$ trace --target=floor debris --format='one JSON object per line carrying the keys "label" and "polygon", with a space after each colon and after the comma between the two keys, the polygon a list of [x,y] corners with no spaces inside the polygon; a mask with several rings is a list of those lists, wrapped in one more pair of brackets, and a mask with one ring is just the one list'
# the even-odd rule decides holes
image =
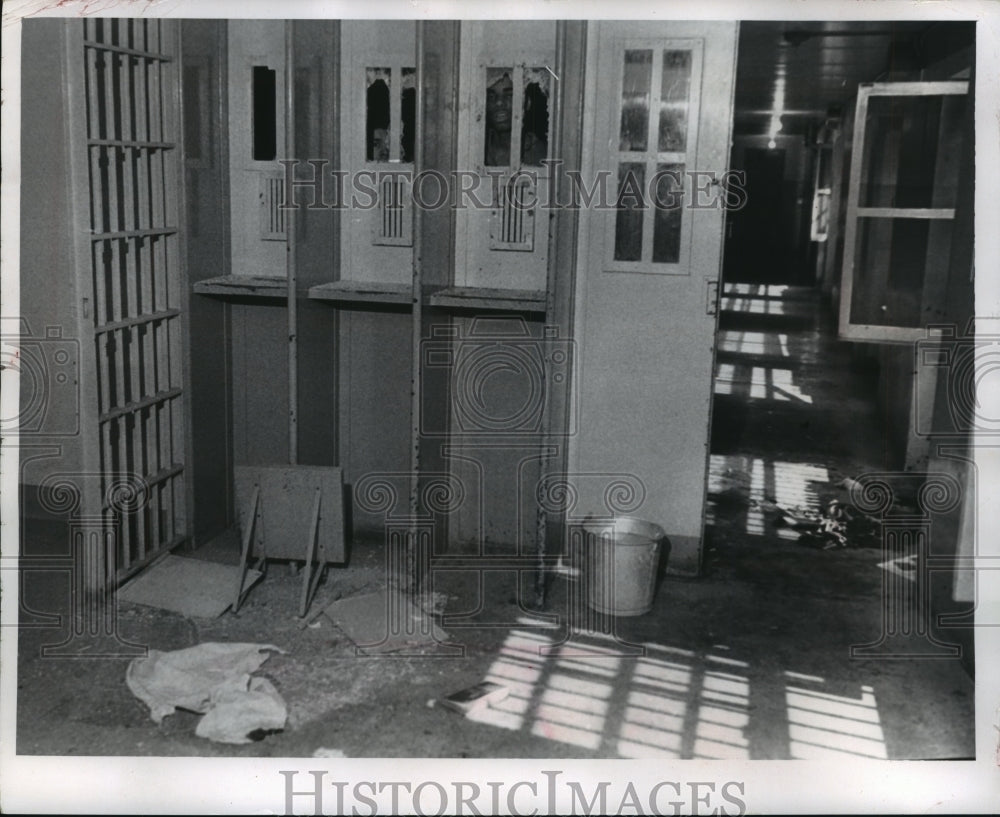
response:
{"label": "floor debris", "polygon": [[508,697],[510,691],[508,687],[492,682],[485,681],[454,693],[440,700],[440,706],[461,713],[467,713],[485,708],[501,701]]}
{"label": "floor debris", "polygon": [[878,520],[864,513],[851,504],[834,499],[818,510],[798,507],[787,509],[767,499],[755,504],[765,512],[772,515],[774,528],[789,528],[798,532],[800,543],[824,549],[855,547],[878,547],[881,543],[881,526]]}
{"label": "floor debris", "polygon": [[[240,567],[168,554],[151,565],[118,591],[118,600],[164,609],[190,617],[203,618],[216,618],[231,606]],[[262,573],[249,569],[243,585],[244,592],[261,578]]]}
{"label": "floor debris", "polygon": [[326,607],[324,612],[356,646],[384,651],[390,651],[417,644],[447,642],[450,636],[433,621],[433,613],[421,608],[401,592],[382,590],[372,593],[338,600]]}
{"label": "floor debris", "polygon": [[345,754],[341,749],[323,747],[319,747],[313,752],[312,757],[315,758],[346,758]]}
{"label": "floor debris", "polygon": [[178,708],[204,714],[196,729],[197,736],[217,742],[238,744],[247,743],[268,733],[283,729],[287,718],[286,705],[274,685],[265,678],[251,676],[269,657],[268,651],[285,652],[276,646],[267,644],[207,642],[185,649],[168,652],[150,650],[148,655],[130,662],[126,674],[126,683],[133,694],[148,705],[152,720],[158,724]]}

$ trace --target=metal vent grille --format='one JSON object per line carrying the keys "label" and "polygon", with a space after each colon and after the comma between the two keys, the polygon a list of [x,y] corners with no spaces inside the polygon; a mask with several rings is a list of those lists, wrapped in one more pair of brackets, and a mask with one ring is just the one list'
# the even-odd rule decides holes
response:
{"label": "metal vent grille", "polygon": [[373,245],[412,246],[412,218],[410,204],[410,196],[404,178],[390,176],[383,179],[379,187],[377,214],[373,240]]}
{"label": "metal vent grille", "polygon": [[535,224],[536,193],[531,178],[519,177],[510,180],[505,184],[496,188],[495,205],[492,211],[490,234],[490,248],[494,250],[523,251],[533,252]]}
{"label": "metal vent grille", "polygon": [[260,180],[260,236],[262,240],[285,240],[287,236],[285,212],[281,207],[284,201],[284,175],[280,173],[262,173]]}

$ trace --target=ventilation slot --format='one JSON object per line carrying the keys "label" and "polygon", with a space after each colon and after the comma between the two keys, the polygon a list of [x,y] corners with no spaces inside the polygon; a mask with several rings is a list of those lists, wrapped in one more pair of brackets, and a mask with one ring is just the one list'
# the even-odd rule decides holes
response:
{"label": "ventilation slot", "polygon": [[260,236],[262,240],[285,240],[287,236],[286,229],[285,212],[280,206],[284,200],[284,175],[280,173],[266,174],[262,173],[260,179]]}
{"label": "ventilation slot", "polygon": [[403,178],[391,176],[383,179],[379,187],[379,196],[373,240],[373,245],[412,246],[412,217],[409,204],[410,197]]}
{"label": "ventilation slot", "polygon": [[490,248],[494,250],[519,251],[532,251],[534,241],[536,193],[530,179],[522,177],[510,180],[500,190],[501,200],[494,208],[492,212],[490,236]]}

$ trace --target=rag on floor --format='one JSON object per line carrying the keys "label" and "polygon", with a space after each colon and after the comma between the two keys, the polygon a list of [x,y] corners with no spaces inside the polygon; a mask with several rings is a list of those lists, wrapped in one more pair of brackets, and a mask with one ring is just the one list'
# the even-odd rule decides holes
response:
{"label": "rag on floor", "polygon": [[286,704],[269,679],[251,676],[270,656],[268,651],[285,652],[274,645],[247,643],[224,643],[208,642],[184,649],[166,652],[151,649],[146,657],[134,659],[128,666],[126,680],[129,690],[149,706],[152,720],[158,724],[178,708],[204,714],[196,729],[197,736],[218,742],[239,744],[251,742],[250,733],[283,729],[287,718]]}

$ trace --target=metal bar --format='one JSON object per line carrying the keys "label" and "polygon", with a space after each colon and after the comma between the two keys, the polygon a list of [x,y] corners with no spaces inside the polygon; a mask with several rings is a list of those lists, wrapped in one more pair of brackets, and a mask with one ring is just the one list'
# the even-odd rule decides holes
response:
{"label": "metal bar", "polygon": [[[297,385],[298,378],[297,343],[297,282],[296,209],[285,211],[287,248],[286,257],[288,341],[288,413],[289,463],[293,465],[298,461],[297,446],[298,441],[297,426],[298,402]],[[294,64],[293,21],[285,21],[285,125],[284,144],[287,152],[289,145],[294,145]]]}
{"label": "metal bar", "polygon": [[[317,486],[315,494],[312,517],[305,553],[305,567],[303,573],[303,583],[300,604],[299,617],[305,617],[308,608],[311,586],[311,579],[316,553],[317,539],[320,515],[322,490]],[[317,566],[317,578],[322,571],[323,564]]]}
{"label": "metal bar", "polygon": [[[88,137],[96,133],[99,126],[100,98],[98,90],[100,85],[97,68],[98,54],[92,50],[86,53],[86,59],[84,69],[84,80],[86,89],[87,131]],[[101,189],[98,182],[102,173],[101,158],[102,150],[88,150],[90,177],[91,210],[90,227],[92,231],[104,228],[98,225],[98,219],[102,212],[101,202],[99,198]]]}
{"label": "metal bar", "polygon": [[[138,238],[168,236],[176,234],[179,228],[173,227],[153,227],[148,229],[122,230],[100,233],[91,233],[88,237],[92,240],[117,239]],[[117,200],[114,205],[117,206]]]}
{"label": "metal bar", "polygon": [[240,605],[247,568],[247,564],[250,552],[252,537],[256,523],[259,504],[260,486],[255,484],[248,511],[242,543],[240,567],[232,607],[233,613],[237,613]]}
{"label": "metal bar", "polygon": [[127,55],[146,59],[155,63],[158,62],[167,63],[173,61],[173,57],[152,51],[148,51],[88,39],[83,42],[84,48],[92,48],[111,52],[122,55]]}
{"label": "metal bar", "polygon": [[[94,147],[117,147],[126,149],[145,150],[171,149],[177,147],[176,142],[160,141],[152,141],[144,138],[128,139],[88,138],[87,145]],[[140,89],[143,94],[142,103],[136,115],[137,128],[140,132],[147,131],[149,126],[148,113],[144,110],[148,100],[146,96],[145,78],[143,78]],[[140,114],[144,114],[141,119]]]}
{"label": "metal bar", "polygon": [[866,207],[857,207],[856,212],[857,217],[884,218],[938,219],[954,219],[955,213],[954,208],[896,208],[886,207],[882,208]]}
{"label": "metal bar", "polygon": [[124,141],[132,141],[136,140],[135,125],[135,90],[133,82],[133,67],[132,62],[135,57],[123,55],[120,63],[121,75],[120,84],[122,119],[122,128],[120,138]]}
{"label": "metal bar", "polygon": [[[160,99],[162,67],[160,61],[154,60],[147,64],[149,93],[148,102],[150,125],[150,130],[147,137],[153,141],[165,141],[163,133],[163,113]],[[154,39],[158,40],[162,21],[157,21],[153,27]]]}
{"label": "metal bar", "polygon": [[[161,468],[166,468],[170,464],[172,456],[170,432],[172,426],[171,409],[171,403],[161,403],[156,406],[158,421],[157,439],[159,444],[158,449],[158,463]],[[161,505],[162,523],[164,527],[163,537],[170,539],[177,534],[174,522],[174,506],[173,479],[169,479],[159,486]]]}
{"label": "metal bar", "polygon": [[[112,373],[109,359],[113,346],[113,335],[106,333],[100,334],[94,329],[96,364],[96,376],[97,408],[99,412],[106,411],[112,407]],[[92,245],[93,260],[94,302],[94,323],[102,321],[107,313],[107,287],[110,262],[110,248],[105,245]]]}
{"label": "metal bar", "polygon": [[[180,69],[178,63],[171,63],[161,68],[161,94],[160,132],[161,139],[178,126],[180,115]],[[180,223],[179,203],[182,168],[178,149],[161,152],[163,163],[164,214],[169,223]],[[185,295],[182,289],[183,267],[179,234],[165,238],[167,307],[180,309]],[[183,319],[164,322],[169,341],[171,385],[183,391],[185,373]],[[173,463],[183,463],[185,459],[185,405],[181,400],[169,403],[171,426],[170,450]],[[171,531],[179,536],[187,533],[187,510],[183,471],[170,480],[172,509]],[[175,54],[179,48],[178,35],[178,23],[174,21],[160,21],[161,49]]]}
{"label": "metal bar", "polygon": [[[114,445],[114,456],[112,473],[125,474],[132,473],[128,466],[129,456],[129,437],[127,425],[129,413],[123,412],[111,421],[112,430],[111,434]],[[111,517],[116,519],[119,524],[119,536],[120,554],[124,564],[128,566],[132,559],[132,541],[129,520],[125,514],[111,514]],[[109,474],[104,474],[106,487],[110,484]]]}
{"label": "metal bar", "polygon": [[[143,481],[148,488],[155,488],[173,478],[183,471],[183,465],[177,464],[172,467],[163,469],[153,474],[143,476]],[[105,502],[102,507],[103,510],[107,510],[111,507],[110,503]]]}
{"label": "metal bar", "polygon": [[[123,337],[122,364],[128,383],[128,397],[132,402],[143,398],[140,364],[139,326],[131,325],[118,330]],[[139,311],[139,299],[136,260],[137,242],[127,239],[122,241],[122,247],[125,257],[125,278],[124,282],[126,317],[136,316]],[[131,413],[121,418],[125,435],[125,471],[129,474],[143,474],[139,453],[142,449],[141,429],[139,423],[139,413]],[[134,513],[122,513],[123,528],[127,528],[130,543],[134,544],[135,552],[130,557],[142,559],[145,554],[145,543],[141,521],[145,513],[144,508],[139,508]],[[133,187],[127,191],[126,211],[134,212],[134,202],[135,191]]]}
{"label": "metal bar", "polygon": [[[107,173],[105,179],[105,196],[102,200],[108,212],[105,221],[109,231],[124,230],[124,222],[121,216],[118,194],[120,174],[120,158],[118,149],[112,148],[107,151]],[[104,70],[103,75],[104,105],[102,113],[102,125],[101,132],[116,137],[120,135],[117,130],[117,105],[118,99],[115,89],[115,56],[103,53]]]}
{"label": "metal bar", "polygon": [[[171,308],[169,297],[169,271],[166,245],[169,239],[166,232],[150,239],[150,285],[152,292],[152,307],[154,311],[165,311]],[[149,446],[158,472],[173,465],[173,453],[170,438],[170,401],[158,403],[150,407],[154,434]],[[153,379],[155,391],[170,391],[174,385],[170,377],[170,320],[152,323],[154,366]],[[165,157],[163,150],[148,153],[151,227],[161,228],[166,222],[164,181]],[[147,138],[154,140],[163,140],[163,111],[161,103],[162,70],[159,62],[147,63],[147,112],[149,127]],[[157,535],[162,540],[170,541],[177,535],[173,523],[172,482],[168,479],[155,485]],[[155,51],[161,47],[160,38],[162,21],[151,21],[151,27],[147,29],[147,48]],[[173,395],[179,396],[181,390],[177,388]]]}
{"label": "metal bar", "polygon": [[134,62],[132,78],[134,127],[131,141],[119,146],[131,155],[136,178],[135,182],[137,190],[136,229],[150,228],[148,201],[149,185],[146,158],[146,149],[138,147],[148,138],[147,90],[145,80],[145,61],[138,60]]}
{"label": "metal bar", "polygon": [[109,422],[127,414],[138,411],[147,406],[161,406],[178,397],[183,391],[179,388],[173,388],[162,391],[139,400],[118,406],[103,414],[98,418],[99,422],[104,423]]}
{"label": "metal bar", "polygon": [[968,92],[968,81],[962,80],[958,81],[928,81],[864,83],[859,87],[859,95],[870,96],[929,96],[965,94]]}
{"label": "metal bar", "polygon": [[137,573],[143,568],[166,552],[174,549],[184,542],[185,536],[176,536],[167,541],[157,552],[147,554],[145,558],[133,561],[127,569],[121,567],[115,574],[115,583],[120,584]]}

